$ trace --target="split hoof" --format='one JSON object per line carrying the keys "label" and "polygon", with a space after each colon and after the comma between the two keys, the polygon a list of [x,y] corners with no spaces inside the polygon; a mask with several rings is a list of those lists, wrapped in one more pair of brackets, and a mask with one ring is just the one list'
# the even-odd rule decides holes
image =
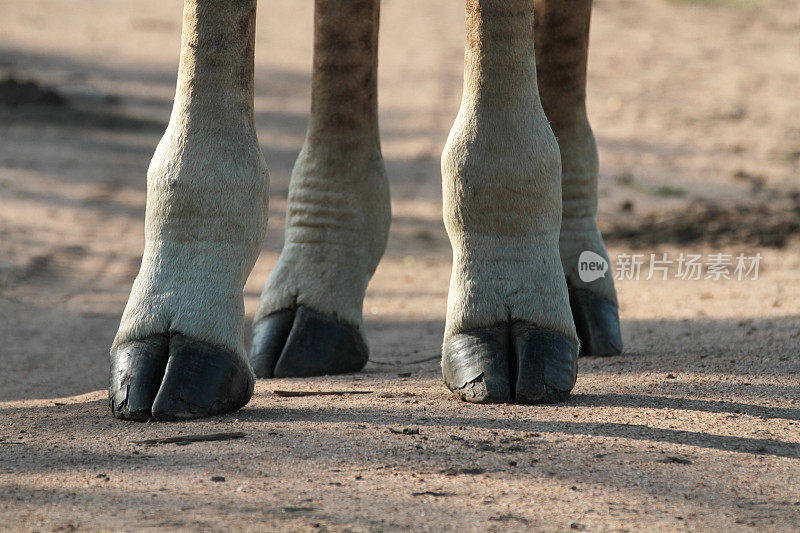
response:
{"label": "split hoof", "polygon": [[234,353],[188,338],[178,333],[155,335],[118,346],[112,350],[109,401],[112,414],[117,418],[136,421],[159,420],[184,420],[209,417],[237,410],[247,404],[253,393],[254,379],[246,363]]}
{"label": "split hoof", "polygon": [[304,306],[299,306],[296,310],[290,309],[282,310],[269,315],[254,326],[250,363],[258,378],[306,377],[358,372],[366,365],[369,353],[362,334],[355,327]]}
{"label": "split hoof", "polygon": [[573,287],[568,284],[569,300],[578,336],[581,343],[581,356],[613,356],[622,354],[622,343],[618,307],[614,304],[595,295],[587,289]]}
{"label": "split hoof", "polygon": [[577,378],[577,348],[572,341],[560,334],[521,321],[457,334],[446,343],[443,352],[442,367],[445,383],[460,399],[474,403],[522,403],[527,404],[563,402],[567,400]]}

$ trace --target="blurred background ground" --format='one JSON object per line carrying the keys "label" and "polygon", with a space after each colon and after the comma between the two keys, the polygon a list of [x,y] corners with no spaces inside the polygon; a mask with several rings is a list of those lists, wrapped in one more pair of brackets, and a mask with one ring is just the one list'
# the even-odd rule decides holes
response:
{"label": "blurred background ground", "polygon": [[[456,402],[438,379],[438,360],[451,256],[441,221],[439,155],[460,102],[463,47],[463,3],[453,0],[383,0],[380,69],[381,134],[392,189],[394,216],[389,248],[368,292],[365,313],[373,360],[363,375],[330,379],[259,382],[253,403],[234,416],[187,424],[130,425],[109,418],[104,407],[108,349],[138,266],[143,243],[145,171],[170,112],[178,54],[181,3],[150,0],[0,0],[0,528],[41,530],[172,528],[414,530],[683,530],[795,530],[800,527],[800,314],[800,251],[796,237],[800,224],[800,4],[792,0],[733,1],[597,0],[593,19],[588,106],[601,153],[600,220],[612,253],[762,253],[758,281],[623,281],[618,283],[626,353],[614,359],[584,359],[573,400],[561,407],[471,406]],[[290,169],[304,137],[309,102],[312,2],[263,0],[259,6],[256,83],[256,126],[272,178],[269,232],[262,255],[246,286],[246,309],[251,318],[263,283],[280,250]],[[129,444],[132,439],[220,431],[244,431],[248,437],[236,441],[143,447]],[[309,398],[277,398],[274,389],[365,390],[371,394]]]}

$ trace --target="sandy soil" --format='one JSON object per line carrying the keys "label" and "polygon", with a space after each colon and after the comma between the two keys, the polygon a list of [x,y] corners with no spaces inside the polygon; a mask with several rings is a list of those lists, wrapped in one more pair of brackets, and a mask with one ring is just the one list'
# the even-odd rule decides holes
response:
{"label": "sandy soil", "polygon": [[[179,2],[84,0],[0,0],[0,529],[52,531],[114,529],[459,530],[800,530],[800,251],[796,237],[800,215],[796,191],[800,169],[800,6],[796,1],[708,2],[596,0],[588,103],[601,150],[601,223],[609,232],[612,258],[621,253],[763,253],[757,281],[620,281],[625,355],[611,359],[583,358],[573,399],[563,406],[473,406],[457,402],[439,381],[438,360],[450,261],[441,217],[438,158],[460,98],[463,39],[462,5],[451,0],[384,0],[380,81],[383,146],[393,190],[394,219],[389,249],[368,292],[365,311],[373,359],[362,375],[325,379],[260,381],[253,402],[235,415],[184,424],[128,424],[109,418],[106,406],[107,353],[143,249],[144,173],[170,109],[178,52],[180,9]],[[257,128],[273,178],[269,237],[245,291],[248,316],[254,312],[261,287],[280,250],[289,173],[305,132],[311,55],[311,2],[271,0],[260,7],[257,58]],[[244,432],[241,440],[152,445],[131,444],[142,439],[220,432]],[[6,78],[38,83],[28,104],[13,100]],[[275,390],[367,391],[343,396],[280,397]],[[46,96],[50,88],[65,100]]]}

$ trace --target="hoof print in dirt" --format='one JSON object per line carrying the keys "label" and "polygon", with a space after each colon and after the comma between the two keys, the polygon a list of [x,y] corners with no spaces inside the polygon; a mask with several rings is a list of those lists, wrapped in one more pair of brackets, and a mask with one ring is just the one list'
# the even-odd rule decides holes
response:
{"label": "hoof print in dirt", "polygon": [[573,287],[568,284],[569,300],[577,332],[581,345],[580,356],[613,356],[622,354],[622,343],[618,310],[617,305],[595,295],[587,289]]}
{"label": "hoof print in dirt", "polygon": [[111,351],[111,365],[109,402],[112,413],[117,418],[136,421],[159,420],[182,420],[209,417],[237,410],[245,405],[251,398],[254,386],[254,380],[247,363],[234,353],[174,333],[154,335],[145,339],[132,341],[116,347]]}
{"label": "hoof print in dirt", "polygon": [[369,353],[368,348],[360,331],[355,327],[304,306],[295,309],[282,310],[269,315],[254,326],[250,363],[257,377],[261,378],[304,377],[359,372],[366,365]]}
{"label": "hoof print in dirt", "polygon": [[475,403],[555,403],[567,400],[577,378],[577,346],[563,335],[520,321],[458,334],[448,340],[443,351],[442,367],[444,379],[449,388],[463,400]]}

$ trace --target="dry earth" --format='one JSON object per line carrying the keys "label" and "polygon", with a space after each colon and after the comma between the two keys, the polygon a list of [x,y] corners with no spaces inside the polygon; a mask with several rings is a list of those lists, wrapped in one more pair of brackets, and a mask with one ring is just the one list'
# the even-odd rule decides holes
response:
{"label": "dry earth", "polygon": [[[182,424],[129,424],[109,418],[106,405],[107,352],[142,252],[145,170],[170,110],[178,52],[180,3],[151,0],[0,0],[0,527],[4,529],[50,531],[153,529],[267,530],[584,530],[588,531],[741,530],[800,530],[800,249],[797,243],[800,154],[800,3],[792,0],[735,1],[597,0],[593,25],[589,108],[601,149],[601,222],[610,234],[612,258],[621,253],[762,253],[758,281],[625,280],[619,283],[626,354],[612,359],[583,358],[573,399],[561,406],[473,406],[457,402],[439,381],[437,365],[451,255],[440,219],[438,157],[460,100],[464,8],[457,0],[384,0],[380,77],[383,145],[393,189],[394,220],[389,250],[369,290],[365,313],[374,358],[363,374],[329,379],[260,381],[253,402],[235,415]],[[257,128],[273,178],[269,239],[246,288],[247,312],[252,317],[261,285],[280,252],[289,171],[304,136],[308,108],[312,2],[265,0],[260,5],[257,59]],[[241,440],[152,445],[131,444],[143,439],[218,432],[245,432]],[[340,396],[281,397],[274,390],[368,391]]]}

